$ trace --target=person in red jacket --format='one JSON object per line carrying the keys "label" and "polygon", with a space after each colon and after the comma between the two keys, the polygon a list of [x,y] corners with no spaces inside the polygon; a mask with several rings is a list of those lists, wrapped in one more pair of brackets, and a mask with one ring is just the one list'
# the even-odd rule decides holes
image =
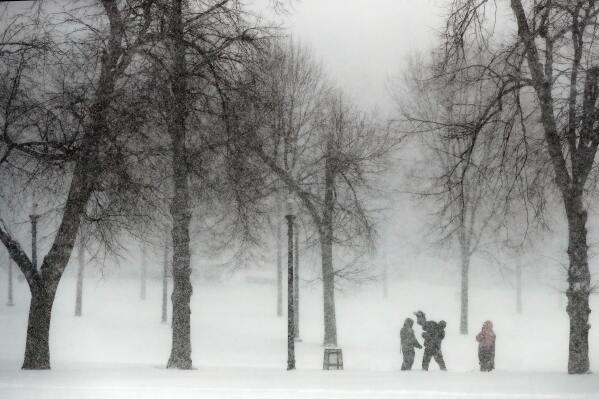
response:
{"label": "person in red jacket", "polygon": [[496,336],[493,330],[493,325],[491,321],[484,321],[480,334],[477,334],[476,339],[479,344],[478,352],[480,368],[481,371],[491,371],[494,369],[495,347]]}

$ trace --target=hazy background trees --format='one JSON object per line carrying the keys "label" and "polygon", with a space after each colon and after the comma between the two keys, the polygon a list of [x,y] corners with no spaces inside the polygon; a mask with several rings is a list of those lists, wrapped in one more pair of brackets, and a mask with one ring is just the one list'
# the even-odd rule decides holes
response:
{"label": "hazy background trees", "polygon": [[[266,165],[287,191],[286,197],[294,199],[310,220],[310,228],[318,238],[322,268],[324,320],[324,344],[337,346],[335,302],[335,277],[347,272],[346,268],[334,265],[333,244],[343,246],[346,252],[350,247],[357,253],[368,249],[373,242],[372,219],[364,199],[374,194],[372,180],[384,163],[386,155],[396,143],[387,130],[381,127],[376,120],[352,106],[342,95],[322,80],[318,66],[314,65],[307,52],[293,44],[282,43],[283,47],[274,49],[266,61],[258,60],[256,85],[250,89],[242,99],[230,98],[233,108],[243,119],[229,119],[230,128],[238,129],[246,147],[256,159]],[[343,266],[352,263],[340,261]]]}

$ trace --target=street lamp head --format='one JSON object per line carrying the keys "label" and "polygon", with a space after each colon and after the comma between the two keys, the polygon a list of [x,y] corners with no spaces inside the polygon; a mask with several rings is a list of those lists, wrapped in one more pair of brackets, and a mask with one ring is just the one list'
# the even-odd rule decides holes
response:
{"label": "street lamp head", "polygon": [[286,202],[286,215],[293,216],[295,216],[296,212],[296,208],[295,201],[292,200],[294,199],[288,198]]}
{"label": "street lamp head", "polygon": [[33,202],[30,217],[31,221],[35,223],[39,217],[38,210],[38,204]]}

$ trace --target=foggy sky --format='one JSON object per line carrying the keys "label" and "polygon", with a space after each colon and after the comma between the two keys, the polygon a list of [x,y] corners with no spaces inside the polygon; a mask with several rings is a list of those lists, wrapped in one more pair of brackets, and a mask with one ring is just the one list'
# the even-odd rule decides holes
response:
{"label": "foggy sky", "polygon": [[434,44],[442,25],[442,17],[447,0],[296,0],[290,5],[288,15],[277,17],[289,30],[293,37],[312,49],[317,60],[321,61],[328,77],[350,95],[353,100],[366,107],[376,107],[382,112],[392,112],[393,106],[387,93],[388,79],[398,75],[405,64],[407,56],[416,51],[426,51]]}

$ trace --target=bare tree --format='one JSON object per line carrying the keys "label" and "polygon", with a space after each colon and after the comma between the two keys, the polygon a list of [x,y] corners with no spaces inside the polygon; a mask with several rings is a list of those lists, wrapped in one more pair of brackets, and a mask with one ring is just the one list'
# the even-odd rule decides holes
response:
{"label": "bare tree", "polygon": [[[589,371],[588,338],[589,295],[591,290],[591,279],[588,265],[587,212],[584,200],[586,190],[592,183],[591,175],[599,141],[595,125],[598,113],[596,104],[599,69],[595,62],[597,32],[595,28],[599,9],[594,1],[571,1],[551,0],[528,2],[510,0],[513,21],[517,28],[514,37],[503,40],[492,36],[493,32],[487,29],[488,16],[493,3],[483,0],[456,0],[452,4],[447,23],[444,61],[441,70],[450,74],[457,69],[471,71],[471,78],[494,82],[495,88],[487,92],[486,106],[490,113],[501,116],[503,120],[503,144],[495,148],[503,155],[503,165],[509,164],[515,153],[530,155],[537,161],[540,157],[529,147],[516,148],[513,143],[532,144],[531,131],[539,130],[544,162],[520,161],[521,170],[533,167],[538,174],[548,172],[562,201],[568,225],[568,312],[570,323],[568,372],[573,375]],[[479,51],[488,53],[490,62],[483,65],[472,62],[463,50],[466,43],[474,43]],[[473,132],[469,135],[471,143],[476,143],[483,136]]]}
{"label": "bare tree", "polygon": [[[409,88],[409,95],[399,101],[403,115],[413,129],[426,125],[430,129],[417,136],[423,145],[422,151],[431,166],[420,172],[417,181],[425,181],[428,185],[416,195],[417,200],[431,200],[437,208],[434,225],[434,233],[440,235],[439,243],[457,247],[460,261],[460,334],[468,335],[469,280],[471,261],[475,254],[484,252],[487,246],[495,243],[493,237],[504,224],[503,203],[497,193],[498,182],[487,167],[492,164],[492,141],[481,142],[481,149],[472,153],[469,136],[462,134],[460,130],[469,124],[471,119],[483,118],[487,110],[483,100],[486,87],[485,81],[473,83],[467,82],[467,77],[446,79],[439,77],[432,79],[426,76],[427,66],[421,62],[413,62],[406,78],[406,84]],[[469,126],[472,135],[481,135],[482,129],[495,128],[490,123]],[[465,153],[470,155],[469,162],[460,162]]]}
{"label": "bare tree", "polygon": [[[324,345],[337,346],[336,312],[335,307],[335,277],[344,275],[343,267],[335,269],[333,262],[333,243],[358,249],[368,247],[372,240],[372,228],[366,203],[372,188],[373,176],[381,170],[386,154],[394,144],[386,130],[380,129],[376,122],[350,105],[339,95],[328,92],[325,85],[318,81],[319,72],[303,49],[291,46],[287,53],[275,49],[274,57],[261,66],[260,72],[268,71],[267,77],[259,80],[265,87],[258,91],[258,96],[246,99],[244,104],[235,104],[243,110],[244,120],[237,126],[246,137],[246,145],[265,166],[284,184],[286,188],[299,202],[311,221],[311,225],[319,238],[323,286],[324,328]],[[285,156],[278,159],[272,156],[274,148],[281,140],[285,143],[283,147]],[[285,124],[279,124],[278,113],[285,115]],[[273,76],[277,84],[271,84]],[[285,87],[294,88],[286,92]]]}
{"label": "bare tree", "polygon": [[[110,124],[108,120],[119,79],[133,60],[129,49],[136,46],[144,35],[143,22],[140,30],[126,31],[125,23],[144,20],[144,14],[129,14],[133,6],[137,10],[138,5],[127,4],[122,9],[116,1],[104,0],[96,4],[102,15],[99,29],[94,32],[105,34],[106,42],[95,41],[97,48],[103,55],[97,58],[97,75],[93,77],[93,99],[87,115],[80,120],[82,128],[65,132],[60,129],[73,127],[73,123],[58,124],[60,115],[41,105],[42,101],[34,101],[40,90],[27,91],[35,82],[36,73],[46,66],[33,62],[32,56],[52,55],[55,62],[61,53],[76,37],[68,38],[67,44],[53,45],[51,38],[45,38],[46,45],[39,47],[39,36],[24,34],[24,24],[10,24],[4,33],[0,52],[13,55],[4,59],[8,71],[15,65],[13,78],[5,81],[12,87],[7,96],[2,98],[3,117],[2,152],[2,165],[6,167],[20,159],[32,159],[46,165],[68,164],[67,188],[59,224],[49,251],[37,270],[5,223],[0,228],[0,239],[13,259],[25,276],[31,292],[31,298],[23,369],[46,369],[50,367],[49,332],[52,307],[58,285],[70,257],[82,219],[85,215],[88,202],[100,183],[98,167],[107,164],[100,150],[110,136]],[[30,103],[26,115],[18,111]],[[68,110],[68,105],[62,102],[57,109]],[[9,37],[16,37],[21,40],[11,41]],[[30,124],[36,120],[44,123]],[[28,125],[24,132],[20,129]]]}
{"label": "bare tree", "polygon": [[[156,26],[153,45],[145,54],[152,64],[150,93],[159,95],[153,103],[162,118],[158,126],[166,133],[161,152],[169,157],[170,181],[169,208],[172,225],[173,312],[172,347],[167,368],[191,369],[190,304],[192,292],[191,273],[190,227],[194,212],[193,189],[197,192],[201,201],[209,201],[210,196],[219,190],[235,197],[231,202],[239,204],[252,202],[243,196],[251,196],[255,190],[245,186],[245,178],[253,179],[252,174],[243,170],[242,160],[233,137],[228,137],[219,117],[223,112],[220,92],[231,87],[230,83],[243,73],[245,58],[254,51],[262,31],[237,0],[217,0],[199,1],[174,0],[160,2],[164,16]],[[231,188],[237,184],[236,188],[229,191],[215,187],[214,174],[219,176],[218,184]],[[216,173],[217,166],[225,166],[221,174]],[[234,214],[242,218],[248,215],[242,211]]]}

